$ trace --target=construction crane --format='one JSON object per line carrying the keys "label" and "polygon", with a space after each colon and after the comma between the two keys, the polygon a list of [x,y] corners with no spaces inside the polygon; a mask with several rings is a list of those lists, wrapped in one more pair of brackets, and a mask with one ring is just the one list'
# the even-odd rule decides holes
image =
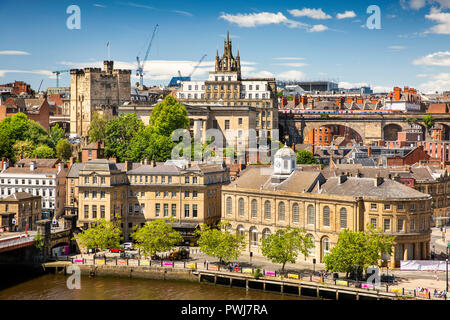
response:
{"label": "construction crane", "polygon": [[56,74],[56,80],[57,88],[59,88],[59,76],[61,73],[70,72],[70,70],[59,70],[57,71],[53,71],[52,73]]}
{"label": "construction crane", "polygon": [[150,41],[144,58],[142,62],[140,61],[139,56],[136,57],[138,66],[136,70],[136,75],[140,77],[140,86],[143,86],[143,80],[144,70],[144,66],[149,54],[154,37],[158,26],[158,24],[156,24]]}
{"label": "construction crane", "polygon": [[198,64],[197,64],[189,75],[188,77],[191,77],[195,71],[199,66],[203,60],[207,55],[208,54],[204,54],[199,61]]}
{"label": "construction crane", "polygon": [[41,80],[37,93],[38,92],[39,94],[41,86],[43,82],[43,80]]}

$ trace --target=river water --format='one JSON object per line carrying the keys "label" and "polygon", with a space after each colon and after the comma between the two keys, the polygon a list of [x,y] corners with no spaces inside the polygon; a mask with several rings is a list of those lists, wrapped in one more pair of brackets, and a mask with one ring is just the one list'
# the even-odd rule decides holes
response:
{"label": "river water", "polygon": [[0,300],[10,299],[15,300],[86,300],[238,300],[242,299],[257,300],[273,300],[310,299],[310,298],[291,296],[254,290],[247,291],[241,288],[231,288],[224,286],[198,283],[186,281],[171,281],[121,278],[104,276],[92,278],[81,276],[81,289],[67,289],[67,277],[63,275],[45,274],[26,280],[18,278],[3,279],[0,285]]}

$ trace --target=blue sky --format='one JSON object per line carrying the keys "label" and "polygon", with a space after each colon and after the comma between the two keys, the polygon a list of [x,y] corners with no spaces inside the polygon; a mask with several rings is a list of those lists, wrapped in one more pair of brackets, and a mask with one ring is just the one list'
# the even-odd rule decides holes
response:
{"label": "blue sky", "polygon": [[[131,0],[113,1],[98,0],[16,1],[0,0],[2,39],[0,43],[0,84],[22,79],[30,84],[35,90],[43,79],[42,89],[57,85],[52,71],[97,66],[108,57],[106,42],[110,41],[110,54],[117,67],[135,70],[137,53],[142,59],[155,24],[159,25],[146,66],[145,84],[166,84],[180,70],[183,75],[188,75],[204,53],[208,55],[194,74],[193,79],[205,79],[213,67],[216,49],[222,52],[224,38],[228,29],[233,42],[234,53],[239,47],[244,77],[269,76],[289,80],[319,80],[333,79],[345,87],[368,84],[379,91],[390,90],[394,85],[415,87],[424,92],[450,90],[450,0],[337,1],[160,1]],[[79,5],[81,12],[81,29],[67,29],[66,22],[70,15],[65,12],[70,5]],[[380,7],[381,29],[368,29],[366,21],[372,15],[366,11],[371,4]],[[61,74],[60,86],[69,86],[69,74]],[[132,82],[138,81],[133,70]]]}

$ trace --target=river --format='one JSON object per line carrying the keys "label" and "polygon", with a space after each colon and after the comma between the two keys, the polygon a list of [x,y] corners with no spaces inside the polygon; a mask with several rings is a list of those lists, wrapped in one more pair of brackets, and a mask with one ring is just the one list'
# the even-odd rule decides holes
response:
{"label": "river", "polygon": [[312,299],[305,297],[299,297],[253,290],[247,291],[241,288],[232,288],[224,286],[198,283],[186,281],[171,281],[121,278],[104,276],[92,278],[81,276],[81,289],[68,289],[66,283],[67,277],[63,275],[46,274],[25,280],[18,278],[3,279],[0,285],[0,300],[98,300],[238,300],[242,299],[249,300],[271,300]]}

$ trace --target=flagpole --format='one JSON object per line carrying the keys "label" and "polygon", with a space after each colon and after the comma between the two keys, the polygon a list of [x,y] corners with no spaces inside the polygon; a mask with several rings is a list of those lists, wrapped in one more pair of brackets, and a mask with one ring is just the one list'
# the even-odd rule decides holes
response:
{"label": "flagpole", "polygon": [[109,42],[107,43],[108,53],[108,61],[110,61],[110,49]]}

